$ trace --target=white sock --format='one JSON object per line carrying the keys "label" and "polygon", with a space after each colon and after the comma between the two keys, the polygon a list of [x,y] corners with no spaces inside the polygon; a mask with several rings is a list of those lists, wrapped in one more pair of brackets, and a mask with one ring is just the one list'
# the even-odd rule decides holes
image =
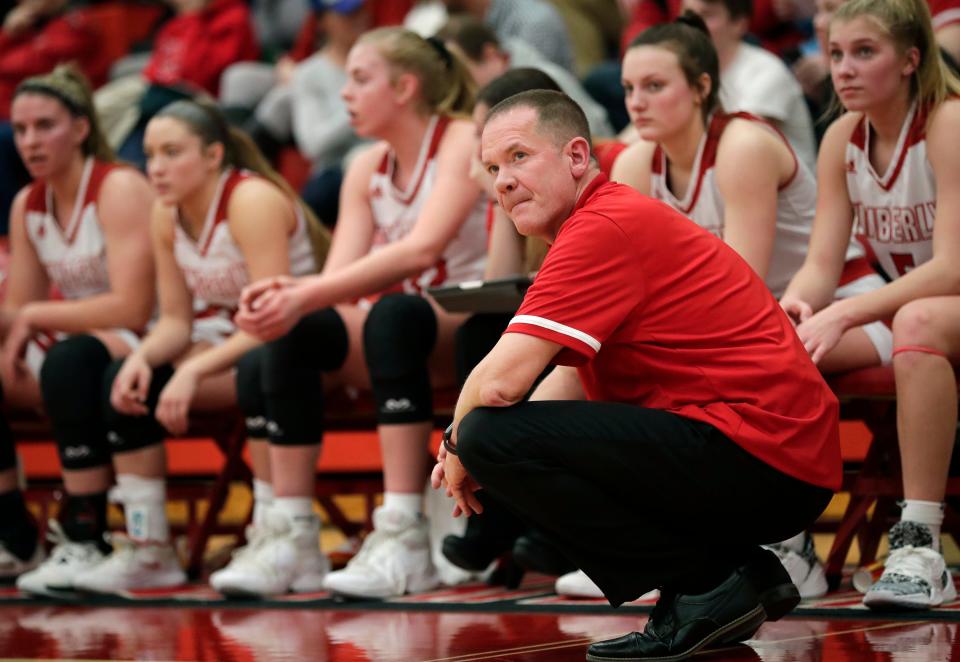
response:
{"label": "white sock", "polygon": [[267,513],[274,502],[275,497],[271,483],[254,478],[253,481],[253,524],[256,526],[262,526],[265,522],[265,518]]}
{"label": "white sock", "polygon": [[414,517],[418,518],[422,515],[423,501],[423,496],[419,493],[408,493],[386,492],[384,495],[384,501],[383,505],[385,509],[396,509],[407,513]]}
{"label": "white sock", "polygon": [[779,545],[783,547],[799,553],[803,551],[806,539],[806,532],[804,531],[794,536],[779,543]]}
{"label": "white sock", "polygon": [[312,523],[316,517],[313,508],[313,499],[310,497],[275,497],[273,503],[272,508],[273,512],[282,514],[295,525],[299,523]]}
{"label": "white sock", "polygon": [[933,549],[940,552],[940,538],[941,528],[944,517],[944,503],[916,500],[904,500],[902,510],[901,521],[910,521],[925,524],[930,530],[933,540]]}
{"label": "white sock", "polygon": [[123,504],[128,537],[135,541],[142,542],[148,541],[165,543],[169,541],[169,526],[166,514],[166,491],[164,478],[150,478],[129,474],[119,474],[116,479],[120,497]]}

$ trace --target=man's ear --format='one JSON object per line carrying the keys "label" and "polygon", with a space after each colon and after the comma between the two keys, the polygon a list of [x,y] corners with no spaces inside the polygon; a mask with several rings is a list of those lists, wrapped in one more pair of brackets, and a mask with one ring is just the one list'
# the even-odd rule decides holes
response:
{"label": "man's ear", "polygon": [[750,27],[750,16],[742,16],[734,20],[736,30],[741,38],[745,37],[749,31]]}
{"label": "man's ear", "polygon": [[568,157],[570,161],[571,172],[575,178],[579,178],[589,170],[591,159],[591,146],[585,138],[579,136],[570,140],[565,146],[563,150],[564,155]]}
{"label": "man's ear", "polygon": [[494,43],[485,43],[482,48],[482,61],[485,63],[497,58],[502,61],[505,68],[509,67],[510,61],[510,56],[508,52],[499,48]]}

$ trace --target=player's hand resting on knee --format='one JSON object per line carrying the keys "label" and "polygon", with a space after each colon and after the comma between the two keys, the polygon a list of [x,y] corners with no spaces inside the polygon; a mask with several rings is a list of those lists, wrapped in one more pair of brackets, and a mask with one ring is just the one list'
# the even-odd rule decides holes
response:
{"label": "player's hand resting on knee", "polygon": [[27,344],[33,336],[35,331],[29,321],[28,317],[21,312],[13,320],[3,344],[2,355],[0,359],[0,369],[5,384],[10,388],[22,377],[27,374],[24,360]]}
{"label": "player's hand resting on knee", "polygon": [[249,285],[244,289],[241,295],[239,312],[235,315],[235,321],[242,330],[263,340],[268,341],[281,337],[290,331],[304,314],[303,288],[299,279],[288,276],[275,276],[270,278],[260,280]]}
{"label": "player's hand resting on knee", "polygon": [[814,363],[817,363],[838,344],[844,332],[853,325],[848,318],[844,305],[845,301],[841,300],[828,306],[801,323],[797,328],[799,336]]}
{"label": "player's hand resting on knee", "polygon": [[163,389],[160,394],[155,415],[157,420],[173,435],[182,435],[187,431],[190,407],[197,390],[198,376],[193,370],[182,366],[176,370],[173,376]]}
{"label": "player's hand resting on knee", "polygon": [[116,411],[129,415],[145,415],[149,413],[146,403],[147,396],[152,376],[152,369],[142,356],[135,352],[128,356],[113,382],[110,400],[112,405]]}
{"label": "player's hand resting on knee", "polygon": [[812,316],[813,312],[811,307],[808,303],[790,295],[786,295],[780,299],[779,303],[781,307],[793,323],[796,326],[804,322]]}

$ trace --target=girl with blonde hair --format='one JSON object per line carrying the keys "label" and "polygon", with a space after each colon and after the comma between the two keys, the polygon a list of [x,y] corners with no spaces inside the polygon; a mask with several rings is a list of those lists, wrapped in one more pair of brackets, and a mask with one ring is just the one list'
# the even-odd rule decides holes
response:
{"label": "girl with blonde hair", "polygon": [[322,390],[318,378],[320,371],[330,373],[327,386],[339,380],[355,387],[372,387],[383,456],[385,503],[374,512],[374,529],[347,568],[327,575],[324,587],[337,593],[363,597],[386,597],[429,589],[439,582],[431,557],[421,497],[429,469],[427,444],[433,425],[432,388],[454,384],[453,337],[465,316],[444,312],[422,293],[428,287],[482,278],[485,255],[484,200],[479,187],[469,177],[471,157],[475,152],[475,130],[467,117],[473,102],[472,84],[463,64],[438,40],[426,40],[404,29],[385,28],[366,33],[348,53],[347,81],[342,93],[357,135],[380,140],[351,163],[341,191],[340,213],[328,262],[320,275],[303,278],[275,278],[258,281],[245,290],[237,323],[252,334],[271,341],[260,368],[268,425],[283,432],[284,444],[316,444],[324,431],[318,415]]}
{"label": "girl with blonde hair", "polygon": [[[830,25],[828,46],[833,85],[846,112],[830,126],[823,141],[818,162],[819,195],[809,254],[780,303],[798,323],[797,331],[815,361],[842,348],[841,340],[850,328],[879,320],[893,320],[892,361],[896,378],[899,438],[905,497],[902,519],[890,530],[890,552],[883,577],[863,598],[868,607],[933,608],[957,595],[939,546],[947,470],[953,448],[957,418],[956,384],[951,363],[960,353],[960,154],[955,145],[960,126],[960,82],[945,66],[936,45],[927,4],[921,0],[850,0],[837,10]],[[831,295],[842,267],[842,249],[853,232],[868,249],[891,282],[877,290],[834,302]]]}

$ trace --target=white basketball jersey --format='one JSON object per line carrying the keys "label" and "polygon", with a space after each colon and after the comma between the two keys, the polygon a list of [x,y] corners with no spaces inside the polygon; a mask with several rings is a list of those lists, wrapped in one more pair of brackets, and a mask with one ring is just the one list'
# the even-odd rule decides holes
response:
{"label": "white basketball jersey", "polygon": [[870,162],[870,125],[863,116],[857,124],[846,147],[846,177],[848,192],[854,212],[854,233],[889,278],[898,278],[913,268],[931,259],[933,252],[932,242],[936,203],[935,177],[927,158],[925,135],[928,114],[914,103],[904,121],[896,147],[886,171],[882,176],[876,173]]}
{"label": "white basketball jersey", "polygon": [[97,213],[97,201],[101,184],[109,172],[118,166],[109,163],[97,161],[90,157],[85,163],[71,218],[62,226],[54,214],[53,190],[45,182],[32,183],[27,195],[25,213],[26,232],[51,281],[66,299],[80,299],[110,291],[105,241]]}
{"label": "white basketball jersey", "polygon": [[[249,172],[230,169],[222,174],[213,200],[210,205],[200,237],[195,241],[184,231],[179,217],[175,225],[174,257],[183,274],[194,301],[195,318],[199,321],[213,316],[230,320],[237,307],[242,290],[250,281],[243,253],[231,235],[227,214],[231,194],[240,182],[258,175]],[[309,237],[305,218],[299,205],[292,202],[296,215],[296,226],[288,241],[288,252],[291,275],[303,275],[316,271],[316,263]]]}
{"label": "white basketball jersey", "polygon": [[[701,139],[685,196],[680,200],[669,189],[667,155],[658,145],[654,152],[651,173],[651,196],[667,203],[719,238],[724,238],[724,202],[718,187],[715,174],[716,157],[722,133],[733,118],[759,122],[776,132],[793,155],[789,142],[767,122],[747,113],[715,114],[711,116],[707,130]],[[801,267],[806,256],[816,203],[816,187],[814,178],[809,171],[794,155],[795,173],[788,183],[782,186],[778,193],[775,236],[771,258],[765,283],[777,299],[782,295],[793,276]],[[852,241],[847,256],[848,260],[863,254]]]}
{"label": "white basketball jersey", "polygon": [[[429,195],[436,177],[436,154],[443,134],[450,121],[447,117],[433,116],[428,126],[414,171],[406,190],[401,191],[394,185],[395,155],[389,151],[371,178],[368,190],[376,231],[372,252],[377,250],[408,235],[412,230]],[[457,235],[449,244],[437,264],[416,276],[405,279],[397,289],[406,293],[419,294],[426,288],[482,278],[486,259],[486,196],[478,195],[475,205],[463,223]]]}
{"label": "white basketball jersey", "polygon": [[[724,238],[724,202],[718,187],[715,174],[716,157],[721,136],[731,120],[739,118],[759,122],[764,121],[747,113],[715,114],[711,116],[707,130],[701,139],[685,195],[680,200],[669,189],[666,153],[658,146],[654,153],[652,168],[651,192],[652,196],[667,203],[719,238]],[[777,215],[774,243],[766,280],[767,286],[776,297],[781,296],[793,276],[802,265],[806,255],[816,202],[816,191],[814,179],[806,168],[794,157],[796,170],[794,176],[778,193]]]}

